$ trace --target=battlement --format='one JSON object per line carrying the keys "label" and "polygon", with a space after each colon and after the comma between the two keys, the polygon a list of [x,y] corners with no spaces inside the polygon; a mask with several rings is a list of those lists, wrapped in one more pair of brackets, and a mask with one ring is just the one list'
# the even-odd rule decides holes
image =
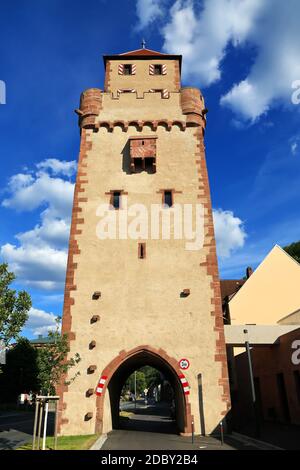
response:
{"label": "battlement", "polygon": [[100,90],[95,88],[89,89],[82,93],[80,100],[80,108],[75,111],[79,116],[79,126],[82,128],[96,128],[104,125],[111,129],[120,122],[125,123],[125,127],[135,119],[138,122],[146,122],[157,123],[163,121],[167,123],[174,122],[181,122],[181,129],[185,129],[186,125],[198,125],[205,128],[206,122],[206,110],[203,96],[198,88],[185,87],[176,92],[166,90],[154,91],[152,90],[140,92],[134,89],[125,91],[119,90],[113,93]]}

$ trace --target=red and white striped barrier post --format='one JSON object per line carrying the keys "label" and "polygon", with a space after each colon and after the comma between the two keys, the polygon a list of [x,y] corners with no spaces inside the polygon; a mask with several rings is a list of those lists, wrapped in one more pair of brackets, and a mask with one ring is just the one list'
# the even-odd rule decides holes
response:
{"label": "red and white striped barrier post", "polygon": [[103,376],[100,377],[98,384],[96,388],[96,394],[97,396],[101,396],[103,391],[104,386],[108,377],[103,375]]}

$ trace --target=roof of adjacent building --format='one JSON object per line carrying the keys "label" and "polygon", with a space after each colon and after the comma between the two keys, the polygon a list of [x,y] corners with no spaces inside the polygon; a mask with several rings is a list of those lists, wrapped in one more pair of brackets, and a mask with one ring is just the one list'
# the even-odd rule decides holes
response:
{"label": "roof of adjacent building", "polygon": [[246,281],[246,279],[238,279],[240,280],[234,279],[236,280],[222,280],[220,281],[221,289],[221,295],[223,301],[226,297],[230,297],[237,292]]}
{"label": "roof of adjacent building", "polygon": [[266,324],[270,325],[278,323],[285,323],[298,320],[299,316],[300,300],[299,288],[300,282],[300,264],[278,245],[275,245],[266,256],[247,281],[241,287],[229,300],[230,312],[232,324],[244,324],[248,323],[261,325]]}
{"label": "roof of adjacent building", "polygon": [[30,340],[30,343],[34,345],[35,344],[46,344],[54,342],[55,341],[51,338],[47,337],[37,337],[39,338]]}

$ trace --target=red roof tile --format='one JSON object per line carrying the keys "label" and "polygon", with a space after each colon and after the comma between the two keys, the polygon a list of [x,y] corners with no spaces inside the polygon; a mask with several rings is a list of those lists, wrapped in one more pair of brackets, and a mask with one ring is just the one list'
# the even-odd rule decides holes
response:
{"label": "red roof tile", "polygon": [[222,280],[220,281],[221,289],[221,295],[223,301],[226,297],[236,293],[239,289],[246,281],[245,279],[241,279],[239,280]]}
{"label": "red roof tile", "polygon": [[124,56],[130,56],[135,55],[133,56],[142,55],[149,55],[153,56],[155,55],[160,56],[164,56],[169,55],[160,52],[148,49],[145,49],[141,48],[143,49],[134,50],[119,54],[119,55]]}

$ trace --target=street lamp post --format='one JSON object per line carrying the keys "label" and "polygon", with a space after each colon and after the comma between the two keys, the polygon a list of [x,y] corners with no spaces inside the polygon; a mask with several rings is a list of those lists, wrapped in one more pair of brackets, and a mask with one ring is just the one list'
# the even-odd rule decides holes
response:
{"label": "street lamp post", "polygon": [[[250,345],[248,339],[246,339],[245,344],[249,370],[249,374],[251,391],[251,399],[255,424],[255,431],[256,437],[260,437],[260,426],[258,412],[256,395],[255,388],[252,363]],[[248,330],[244,328],[244,334],[246,335],[248,334]]]}

